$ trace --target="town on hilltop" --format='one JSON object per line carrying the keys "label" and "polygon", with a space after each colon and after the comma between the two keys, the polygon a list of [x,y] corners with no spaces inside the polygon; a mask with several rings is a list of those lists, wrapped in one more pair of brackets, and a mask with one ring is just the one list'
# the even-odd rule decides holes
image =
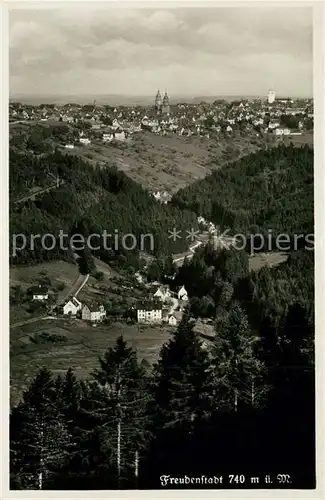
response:
{"label": "town on hilltop", "polygon": [[293,135],[300,135],[305,131],[313,130],[313,99],[275,98],[275,91],[270,91],[266,99],[240,99],[236,101],[229,102],[219,99],[210,104],[205,102],[198,104],[172,103],[166,91],[162,99],[159,89],[151,107],[135,106],[112,106],[92,104],[83,105],[68,103],[64,105],[48,104],[31,105],[15,102],[11,102],[9,106],[9,115],[10,123],[39,121],[44,123],[53,121],[71,124],[76,126],[79,132],[71,143],[65,144],[66,148],[71,149],[78,145],[88,145],[94,140],[100,140],[104,142],[119,141],[126,141],[134,134],[146,130],[159,135],[175,134],[179,136],[204,136],[217,135],[225,132],[230,134],[238,130],[244,133],[254,131],[258,134]]}

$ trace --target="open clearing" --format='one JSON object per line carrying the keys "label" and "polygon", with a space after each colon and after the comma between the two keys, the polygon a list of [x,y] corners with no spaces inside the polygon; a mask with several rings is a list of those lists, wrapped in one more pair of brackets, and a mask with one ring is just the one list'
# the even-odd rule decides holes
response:
{"label": "open clearing", "polygon": [[263,267],[267,266],[271,268],[279,265],[284,262],[288,259],[288,254],[281,252],[272,252],[268,253],[258,253],[254,255],[249,257],[249,271],[257,271]]}
{"label": "open clearing", "polygon": [[[12,404],[16,403],[21,394],[40,367],[45,366],[52,370],[55,375],[62,374],[71,366],[78,377],[84,377],[98,367],[98,356],[102,355],[107,348],[114,345],[116,338],[122,335],[129,345],[136,349],[139,360],[144,359],[151,363],[156,361],[161,347],[169,338],[173,328],[169,326],[142,326],[135,324],[112,323],[111,325],[99,325],[95,327],[80,320],[65,319],[45,320],[12,329],[10,338],[11,344],[10,353],[11,391]],[[67,342],[55,344],[35,344],[30,341],[29,337],[42,332],[66,336]]]}
{"label": "open clearing", "polygon": [[[19,285],[25,289],[33,285],[37,284],[40,279],[45,275],[49,277],[53,287],[63,282],[67,289],[73,285],[79,274],[77,264],[61,261],[52,261],[50,262],[29,266],[10,267],[10,285],[12,286]],[[66,293],[64,289],[63,294]]]}
{"label": "open clearing", "polygon": [[[173,135],[163,136],[147,132],[133,134],[131,141],[124,144],[105,144],[100,139],[92,141],[91,145],[78,147],[67,153],[78,155],[95,165],[102,165],[106,164],[114,166],[123,171],[130,177],[151,191],[164,190],[173,193],[191,183],[203,178],[218,166],[259,149],[265,144],[265,140],[257,137],[245,137],[235,134],[230,137],[226,136],[219,139],[195,136],[187,137]],[[274,139],[269,139],[272,144]]]}

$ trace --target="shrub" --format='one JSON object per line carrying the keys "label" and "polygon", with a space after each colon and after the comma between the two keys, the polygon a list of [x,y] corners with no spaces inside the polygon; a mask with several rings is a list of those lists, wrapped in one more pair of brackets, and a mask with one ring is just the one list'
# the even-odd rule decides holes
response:
{"label": "shrub", "polygon": [[58,343],[67,342],[67,337],[63,335],[51,334],[50,334],[46,332],[40,332],[42,333],[37,333],[33,336],[29,336],[29,338],[32,343],[39,344],[54,343]]}
{"label": "shrub", "polygon": [[65,283],[61,282],[59,282],[56,287],[56,290],[59,291],[63,291],[65,288]]}

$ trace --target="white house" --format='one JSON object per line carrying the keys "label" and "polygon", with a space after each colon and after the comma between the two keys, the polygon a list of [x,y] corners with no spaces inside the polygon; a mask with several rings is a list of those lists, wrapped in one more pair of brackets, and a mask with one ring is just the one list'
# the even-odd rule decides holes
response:
{"label": "white house", "polygon": [[39,285],[32,288],[32,294],[33,300],[37,300],[41,301],[49,299],[48,298],[48,288],[44,286],[40,285]]}
{"label": "white house", "polygon": [[149,301],[145,302],[140,302],[137,307],[137,319],[139,323],[153,323],[160,324],[162,321],[162,303],[159,301]]}
{"label": "white house", "polygon": [[80,142],[81,143],[85,145],[89,145],[91,143],[90,139],[82,137],[81,136],[79,140]]}
{"label": "white house", "polygon": [[188,295],[186,290],[184,286],[182,286],[179,290],[177,294],[179,300],[186,301],[188,301]]}
{"label": "white house", "polygon": [[82,308],[82,319],[87,321],[96,322],[100,322],[105,318],[106,314],[106,312],[103,305],[101,305],[85,304]]}
{"label": "white house", "polygon": [[67,149],[74,149],[74,145],[72,144],[66,144],[65,147]]}
{"label": "white house", "polygon": [[115,118],[112,123],[112,128],[116,130],[116,129],[120,128],[120,125],[117,119]]}
{"label": "white house", "polygon": [[61,114],[62,121],[68,123],[69,123],[73,122],[73,118],[72,116],[64,115],[62,116]]}
{"label": "white house", "polygon": [[233,129],[232,128],[229,124],[226,129],[227,132],[232,132]]}
{"label": "white house", "polygon": [[68,301],[63,307],[63,314],[66,315],[70,315],[75,316],[80,309],[81,311],[82,306],[81,302],[75,297],[74,297]]}
{"label": "white house", "polygon": [[125,141],[126,137],[124,130],[123,130],[119,132],[116,131],[115,134],[115,140],[121,141]]}
{"label": "white house", "polygon": [[154,298],[164,302],[170,299],[171,298],[171,294],[169,289],[168,286],[160,286],[153,295]]}
{"label": "white house", "polygon": [[102,138],[104,142],[110,142],[114,139],[114,135],[111,133],[104,133]]}
{"label": "white house", "polygon": [[206,222],[205,218],[201,216],[200,215],[197,219],[197,222],[200,224],[205,224]]}
{"label": "white house", "polygon": [[275,129],[279,127],[280,127],[280,123],[278,122],[270,122],[268,126],[269,129]]}
{"label": "white house", "polygon": [[176,318],[173,314],[169,316],[168,320],[168,324],[172,326],[176,326],[177,324],[177,320]]}
{"label": "white house", "polygon": [[275,134],[278,135],[290,135],[291,132],[290,129],[284,128],[279,128],[275,129]]}

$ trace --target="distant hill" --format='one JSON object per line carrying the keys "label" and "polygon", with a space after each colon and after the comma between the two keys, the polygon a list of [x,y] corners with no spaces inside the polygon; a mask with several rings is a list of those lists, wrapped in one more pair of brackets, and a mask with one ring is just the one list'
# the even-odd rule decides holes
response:
{"label": "distant hill", "polygon": [[[96,100],[97,104],[119,105],[132,106],[134,105],[147,106],[154,103],[156,90],[154,90],[152,95],[137,96],[113,94],[99,95],[94,94],[84,95],[38,95],[34,96],[21,94],[21,95],[10,96],[10,102],[19,102],[32,105],[36,105],[44,103],[51,104],[65,104],[69,103],[86,104],[91,104]],[[268,95],[241,95],[243,94],[234,95],[220,94],[196,96],[190,95],[174,95],[169,92],[171,103],[186,103],[197,104],[201,102],[213,103],[216,100],[220,100],[231,101],[241,99],[266,99]],[[277,96],[277,99],[286,98],[289,96]],[[305,95],[292,98],[307,98]]]}
{"label": "distant hill", "polygon": [[[109,94],[105,95],[51,95],[38,96],[18,95],[9,98],[11,102],[18,102],[35,105],[44,103],[53,104],[63,104],[70,103],[85,104],[92,103],[96,99],[97,104],[120,105],[139,105],[146,106],[154,103],[155,96],[155,92],[150,96],[138,96],[116,95]],[[172,95],[171,93],[170,98],[172,103],[190,103],[195,104],[205,101],[203,102],[211,103],[219,99],[223,99],[227,101],[237,100],[241,98],[252,99],[259,96],[221,95],[199,96],[194,96]],[[262,96],[262,98],[266,98],[266,96]]]}

